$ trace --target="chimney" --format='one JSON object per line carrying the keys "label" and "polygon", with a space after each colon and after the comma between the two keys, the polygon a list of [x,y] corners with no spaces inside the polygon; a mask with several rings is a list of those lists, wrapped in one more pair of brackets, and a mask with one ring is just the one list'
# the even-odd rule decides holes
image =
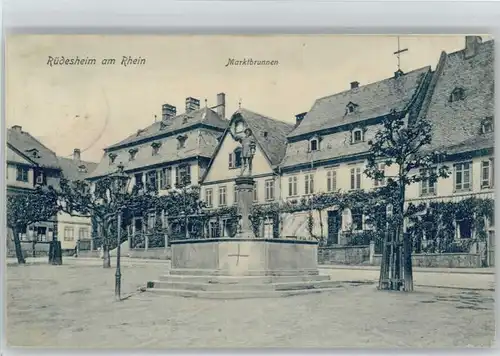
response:
{"label": "chimney", "polygon": [[295,115],[296,119],[295,127],[298,127],[307,113],[308,112],[305,112]]}
{"label": "chimney", "polygon": [[22,132],[22,126],[18,125],[13,125],[11,129],[17,132]]}
{"label": "chimney", "polygon": [[163,104],[162,107],[162,120],[167,120],[176,116],[176,107],[168,104]]}
{"label": "chimney", "polygon": [[354,81],[350,83],[351,87],[351,89],[355,89],[359,87],[359,83],[358,81]]}
{"label": "chimney", "polygon": [[78,161],[80,161],[81,157],[81,150],[77,148],[75,148],[73,154],[73,160]]}
{"label": "chimney", "polygon": [[200,109],[200,102],[199,100],[192,97],[188,97],[187,99],[186,97],[185,108],[185,113],[189,113],[196,110]]}
{"label": "chimney", "polygon": [[466,59],[470,58],[476,55],[479,46],[482,42],[482,38],[478,36],[466,36],[465,47],[465,59]]}
{"label": "chimney", "polygon": [[225,119],[225,93],[221,93],[217,94],[217,114],[223,119]]}

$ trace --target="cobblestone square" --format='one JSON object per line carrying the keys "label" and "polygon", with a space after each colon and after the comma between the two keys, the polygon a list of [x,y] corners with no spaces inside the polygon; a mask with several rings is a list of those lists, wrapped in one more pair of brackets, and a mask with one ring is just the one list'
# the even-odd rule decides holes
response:
{"label": "cobblestone square", "polygon": [[[114,302],[114,269],[104,269],[97,263],[68,262],[61,266],[38,264],[7,267],[7,340],[9,346],[33,347],[88,348],[250,348],[265,347],[296,348],[387,348],[398,347],[421,348],[488,347],[492,345],[495,333],[494,292],[423,287],[416,287],[416,292],[408,294],[377,291],[374,284],[346,284],[332,292],[276,299],[210,300],[163,296],[137,292],[138,287],[163,273],[168,266],[163,263],[143,263],[125,262],[123,269],[123,295],[129,298],[121,302]],[[349,271],[335,271],[332,275],[349,275]]]}

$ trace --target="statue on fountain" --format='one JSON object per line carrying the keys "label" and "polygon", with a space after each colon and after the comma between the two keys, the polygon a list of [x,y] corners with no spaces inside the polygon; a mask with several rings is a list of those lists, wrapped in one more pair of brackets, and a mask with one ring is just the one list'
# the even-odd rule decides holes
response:
{"label": "statue on fountain", "polygon": [[242,148],[241,157],[242,160],[240,176],[252,176],[252,164],[253,156],[255,155],[256,143],[250,128],[246,128],[244,132],[246,136],[242,137],[236,137],[236,140],[240,143]]}

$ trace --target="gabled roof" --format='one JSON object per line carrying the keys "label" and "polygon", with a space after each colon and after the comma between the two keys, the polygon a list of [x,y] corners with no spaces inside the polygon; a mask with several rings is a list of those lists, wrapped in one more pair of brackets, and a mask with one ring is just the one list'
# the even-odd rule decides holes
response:
{"label": "gabled roof", "polygon": [[[246,123],[247,127],[251,129],[257,145],[262,151],[272,168],[277,167],[286,154],[287,141],[286,136],[293,130],[294,125],[283,122],[251,111],[240,107],[231,117],[230,124],[234,120],[241,118]],[[219,143],[205,172],[201,180],[204,180],[208,174],[215,159],[223,143],[225,138],[230,132],[230,127],[228,127],[220,138]]]}
{"label": "gabled roof", "polygon": [[[393,109],[399,112],[403,112],[411,104],[414,97],[423,82],[425,77],[430,74],[430,65],[422,68],[411,71],[397,78],[393,77],[377,82],[352,89],[336,94],[324,97],[316,100],[311,109],[304,118],[299,126],[288,135],[288,137],[294,137],[358,122],[369,119],[380,117],[389,114]],[[346,109],[350,102],[356,105],[353,113],[347,113]]]}
{"label": "gabled roof", "polygon": [[107,151],[119,148],[126,145],[130,145],[148,140],[152,140],[157,136],[163,136],[174,133],[181,130],[186,130],[191,127],[198,124],[203,124],[216,129],[224,130],[228,124],[227,120],[220,118],[218,114],[208,107],[204,107],[189,113],[183,113],[172,118],[154,123],[146,128],[139,130],[125,139],[106,148]]}
{"label": "gabled roof", "polygon": [[7,144],[14,148],[18,152],[27,158],[35,164],[43,168],[60,169],[60,166],[56,154],[27,132],[24,131],[20,128],[11,128],[7,130]]}
{"label": "gabled roof", "polygon": [[239,116],[242,118],[251,130],[257,142],[267,157],[271,165],[275,166],[279,164],[285,155],[287,141],[286,136],[293,130],[294,125],[265,116],[243,108],[241,108],[233,114],[232,118]]}
{"label": "gabled roof", "polygon": [[80,160],[76,160],[71,158],[58,157],[59,161],[62,171],[64,177],[69,180],[74,181],[79,180],[83,180],[86,178],[94,171],[98,164],[94,162],[89,162]]}
{"label": "gabled roof", "polygon": [[[481,142],[481,145],[490,144],[492,148],[494,143],[493,135],[481,135],[481,124],[484,119],[494,117],[494,77],[495,73],[494,62],[494,40],[478,44],[476,54],[466,58],[465,49],[450,54],[442,53],[421,111],[421,116],[429,120],[432,126],[432,142],[429,148],[438,148],[443,149],[447,147],[454,150],[458,147],[470,146],[471,142]],[[450,102],[450,95],[457,88],[464,88],[464,99]]]}

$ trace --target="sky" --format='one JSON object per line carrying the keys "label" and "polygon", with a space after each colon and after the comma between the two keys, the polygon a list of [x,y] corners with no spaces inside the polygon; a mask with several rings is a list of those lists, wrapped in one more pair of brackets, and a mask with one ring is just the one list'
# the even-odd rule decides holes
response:
{"label": "sky", "polygon": [[[237,111],[240,100],[242,107],[282,121],[294,123],[296,114],[309,110],[316,99],[349,89],[351,82],[357,81],[364,85],[392,76],[397,69],[397,59],[394,53],[398,48],[397,36],[319,35],[267,35],[263,36],[151,35],[126,36],[114,35],[9,35],[6,40],[5,64],[6,68],[6,126],[19,125],[60,156],[70,156],[75,148],[82,149],[82,159],[97,162],[102,158],[104,148],[153,123],[156,117],[161,119],[161,105],[167,103],[177,107],[177,113],[184,113],[185,97],[199,98],[201,105],[215,106],[217,93],[226,92],[226,117]],[[400,48],[409,50],[401,55],[401,68],[404,72],[430,65],[434,69],[443,50],[449,53],[462,49],[465,44],[465,36],[426,36],[400,36]],[[48,65],[49,56],[71,58],[95,58],[98,62],[95,66],[75,65]],[[229,58],[239,59],[248,58],[279,61],[277,66],[226,66]],[[119,65],[123,56],[147,59],[144,65]],[[103,58],[116,58],[116,65],[100,65]]]}

